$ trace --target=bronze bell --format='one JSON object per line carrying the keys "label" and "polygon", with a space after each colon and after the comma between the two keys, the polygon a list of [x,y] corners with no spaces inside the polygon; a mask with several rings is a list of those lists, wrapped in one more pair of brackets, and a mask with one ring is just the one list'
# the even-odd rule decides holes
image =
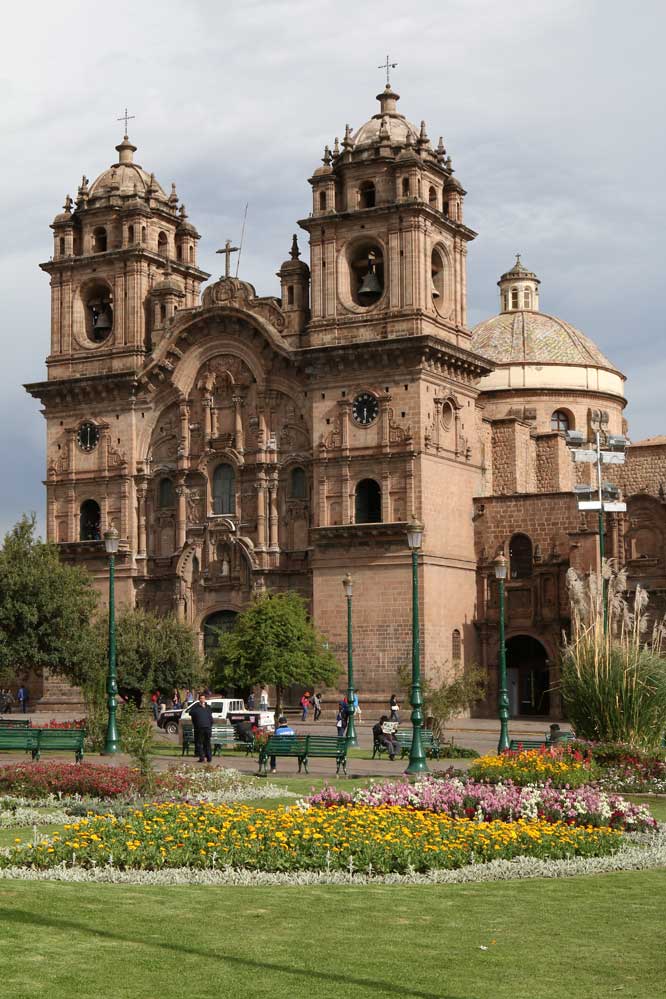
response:
{"label": "bronze bell", "polygon": [[111,311],[108,305],[104,305],[94,320],[94,329],[96,334],[106,335],[111,329],[113,324]]}
{"label": "bronze bell", "polygon": [[375,272],[375,266],[372,258],[368,258],[368,270],[364,277],[361,285],[358,291],[358,296],[371,297],[381,295],[383,288]]}
{"label": "bronze bell", "polygon": [[431,275],[431,298],[438,298],[442,296],[436,286],[434,279],[434,275]]}

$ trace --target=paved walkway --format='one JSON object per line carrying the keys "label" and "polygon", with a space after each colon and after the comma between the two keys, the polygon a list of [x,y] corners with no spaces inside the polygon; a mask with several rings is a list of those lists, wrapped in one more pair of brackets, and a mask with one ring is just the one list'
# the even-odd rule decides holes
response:
{"label": "paved walkway", "polygon": [[[391,761],[384,757],[372,761],[372,724],[363,721],[357,728],[359,747],[364,753],[364,758],[349,757],[348,771],[349,777],[396,777],[402,774],[407,764],[407,759]],[[455,743],[485,753],[496,750],[500,723],[491,719],[456,719],[447,726],[446,733]],[[215,758],[214,765],[233,767],[244,773],[257,774],[257,756],[247,757],[240,752]],[[543,736],[548,727],[548,721],[517,720],[510,722],[510,736],[514,738]],[[322,735],[336,735],[334,723],[323,721],[315,723],[310,720],[304,723],[299,721],[290,723],[299,734],[315,733]],[[182,764],[195,767],[201,766],[194,757],[156,756],[155,768],[160,771]],[[314,759],[308,764],[311,776],[335,776],[334,760]],[[443,771],[451,766],[464,770],[471,764],[468,759],[428,760],[428,767],[433,772]],[[124,753],[111,757],[87,755],[86,760],[110,766],[132,765],[130,759]],[[278,759],[278,776],[298,776],[297,760]],[[1,753],[0,764],[26,761],[26,754]],[[165,745],[178,746],[178,739],[174,736],[168,736],[156,727],[156,739]],[[35,727],[51,719],[36,713],[29,715]],[[62,760],[63,755],[55,757],[43,756],[44,763],[50,758]]]}

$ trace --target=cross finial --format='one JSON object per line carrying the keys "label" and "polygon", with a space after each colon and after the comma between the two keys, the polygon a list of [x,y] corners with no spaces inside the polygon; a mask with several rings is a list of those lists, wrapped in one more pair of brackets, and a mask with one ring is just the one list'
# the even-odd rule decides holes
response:
{"label": "cross finial", "polygon": [[397,68],[398,64],[397,62],[391,62],[388,54],[387,54],[385,63],[379,65],[378,68],[385,70],[386,74],[386,85],[390,87],[390,69]]}
{"label": "cross finial", "polygon": [[226,240],[225,245],[223,249],[218,249],[216,253],[225,255],[225,278],[230,278],[231,253],[238,252],[239,248],[232,245],[230,240]]}
{"label": "cross finial", "polygon": [[121,117],[117,118],[118,121],[124,121],[125,125],[124,131],[125,133],[125,138],[127,138],[128,132],[128,121],[133,119],[137,116],[131,115],[133,116],[129,116],[127,107],[126,106],[124,113]]}

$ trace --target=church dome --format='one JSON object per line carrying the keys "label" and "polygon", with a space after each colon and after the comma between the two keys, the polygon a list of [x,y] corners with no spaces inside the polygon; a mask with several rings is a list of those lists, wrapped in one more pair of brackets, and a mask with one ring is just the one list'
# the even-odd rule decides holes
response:
{"label": "church dome", "polygon": [[353,135],[353,142],[354,148],[379,144],[380,140],[380,129],[387,128],[389,135],[389,142],[391,146],[406,146],[408,134],[415,145],[418,140],[421,131],[397,111],[397,102],[399,95],[393,91],[388,83],[383,92],[377,95],[381,110],[357,130]]}
{"label": "church dome", "polygon": [[501,313],[478,324],[472,331],[471,350],[493,361],[495,370],[483,379],[480,386],[484,391],[562,389],[602,392],[624,398],[624,376],[591,339],[565,320],[539,311],[539,277],[522,264],[519,255],[513,267],[502,275],[499,281]]}
{"label": "church dome", "polygon": [[518,310],[499,314],[477,325],[473,331],[473,350],[491,359],[496,364],[574,364],[591,365],[617,371],[615,367],[589,338],[566,321],[542,312]]}
{"label": "church dome", "polygon": [[97,197],[106,197],[113,195],[145,197],[149,191],[152,197],[166,202],[168,199],[163,189],[155,179],[154,175],[147,172],[138,164],[133,161],[133,155],[137,147],[130,143],[126,134],[121,142],[116,148],[119,154],[119,161],[102,172],[90,186],[89,199],[93,200]]}

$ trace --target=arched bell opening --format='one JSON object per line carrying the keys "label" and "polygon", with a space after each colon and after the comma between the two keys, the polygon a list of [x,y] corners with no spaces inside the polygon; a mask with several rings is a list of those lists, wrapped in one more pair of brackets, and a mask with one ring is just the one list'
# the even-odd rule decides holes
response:
{"label": "arched bell opening", "polygon": [[385,289],[384,282],[384,258],[382,248],[378,242],[364,241],[354,245],[349,258],[351,296],[355,304],[367,308],[372,307],[382,298]]}
{"label": "arched bell opening", "polygon": [[82,292],[85,315],[85,326],[87,338],[93,343],[98,344],[106,340],[110,335],[113,329],[113,315],[112,292],[108,285],[98,281],[87,286]]}
{"label": "arched bell opening", "polygon": [[92,499],[88,499],[83,502],[80,507],[79,530],[79,536],[81,541],[97,541],[101,540],[101,511],[98,503]]}
{"label": "arched bell opening", "polygon": [[381,497],[381,488],[378,482],[372,479],[364,479],[358,482],[355,492],[355,524],[378,523],[382,522]]}

